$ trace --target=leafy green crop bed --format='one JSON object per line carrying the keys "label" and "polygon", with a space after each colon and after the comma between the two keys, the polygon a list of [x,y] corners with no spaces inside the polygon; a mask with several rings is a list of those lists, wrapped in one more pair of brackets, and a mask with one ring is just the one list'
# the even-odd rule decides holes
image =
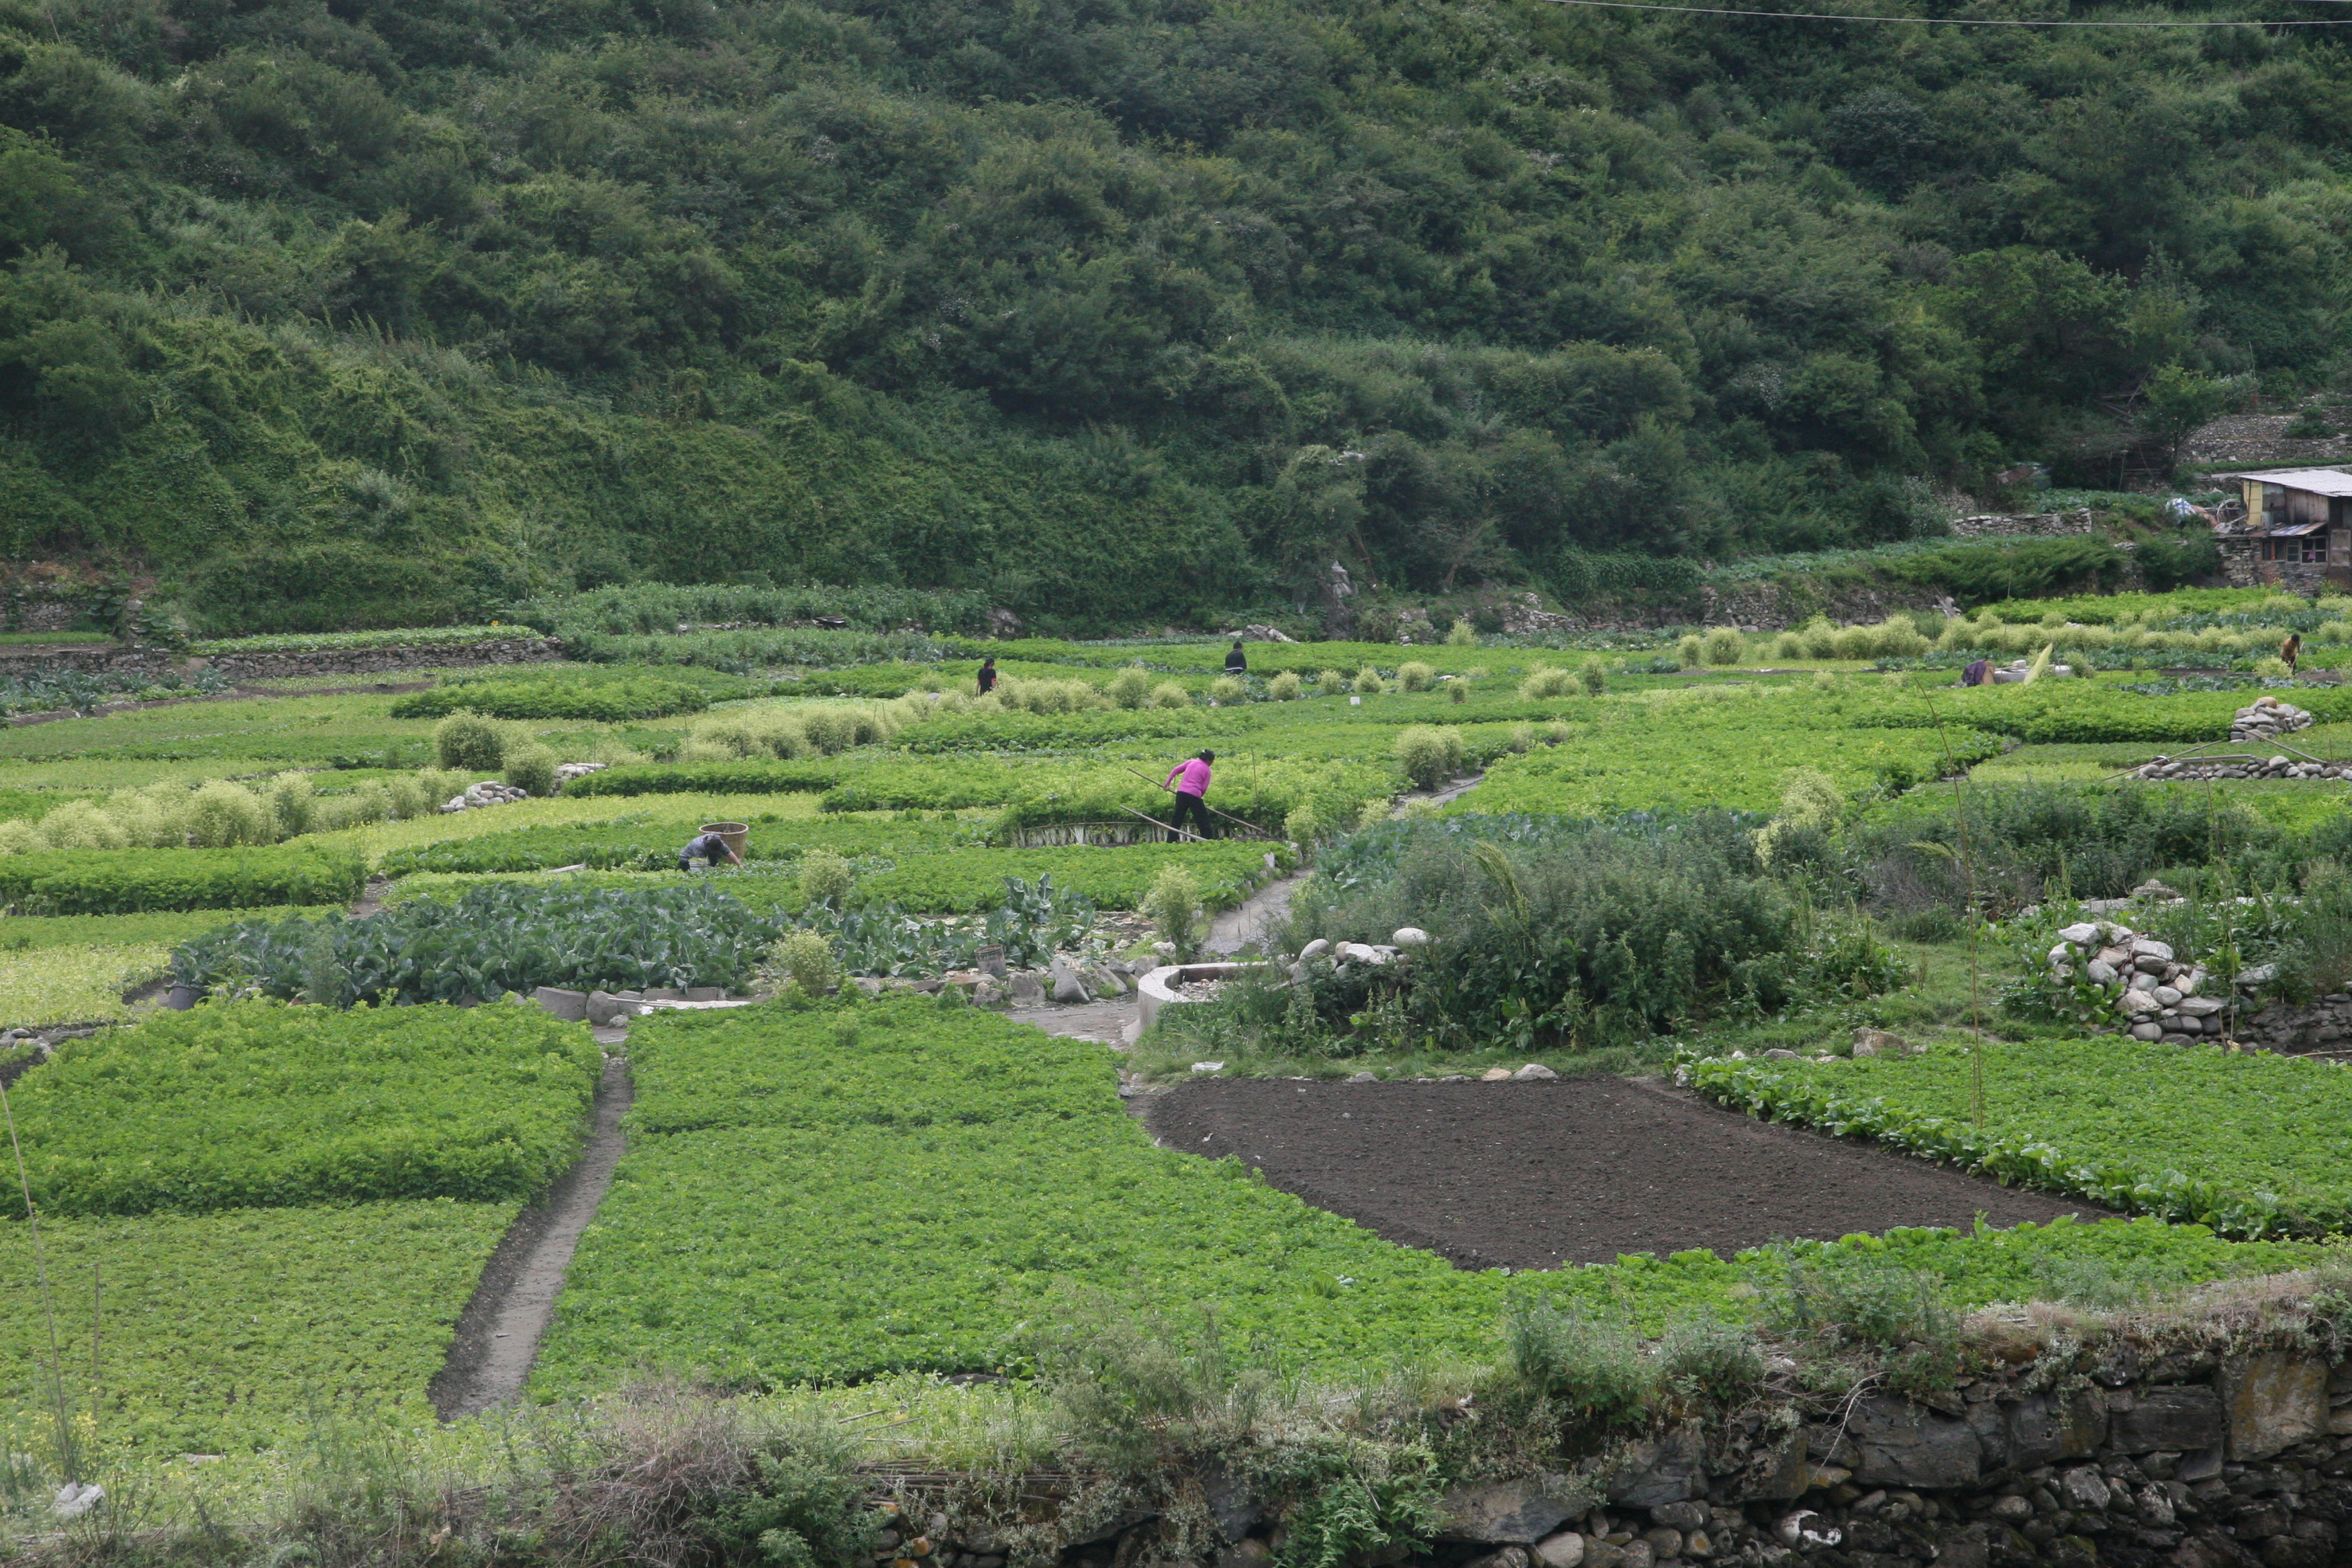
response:
{"label": "leafy green crop bed", "polygon": [[1055,887],[1082,895],[1100,909],[1135,910],[1161,867],[1179,863],[1193,872],[1205,903],[1215,909],[1237,905],[1267,874],[1263,860],[1271,852],[1284,869],[1296,863],[1289,847],[1255,841],[1223,841],[1205,844],[1146,844],[1122,847],[1071,847],[1023,849],[958,848],[901,859],[893,869],[859,879],[857,896],[925,912],[961,912],[991,909],[1004,900],[1006,878],[1032,881],[1049,876]]}
{"label": "leafy green crop bed", "polygon": [[163,975],[169,952],[162,943],[96,943],[47,945],[31,952],[0,953],[0,1027],[102,1022],[122,1017],[127,1010],[124,994]]}
{"label": "leafy green crop bed", "polygon": [[61,915],[322,904],[347,901],[357,895],[365,880],[364,865],[353,855],[331,855],[296,841],[273,847],[233,849],[150,849],[84,850],[0,857],[0,902],[26,912]]}
{"label": "leafy green crop bed", "polygon": [[509,679],[447,684],[395,699],[389,711],[394,718],[439,718],[463,709],[509,721],[561,719],[612,723],[703,711],[712,700],[708,691],[693,684],[648,679],[590,683],[552,676],[540,680]]}
{"label": "leafy green crop bed", "polygon": [[[1990,731],[2035,743],[2134,742],[2181,743],[2226,740],[2232,714],[2261,693],[2250,690],[2191,691],[2157,697],[2121,690],[2113,681],[2043,680],[2030,684],[1923,693],[1859,693],[1841,704],[1845,722],[1864,727],[1924,728],[1936,723]],[[2352,718],[2352,689],[2304,688],[2280,695],[2325,721]]]}
{"label": "leafy green crop bed", "polygon": [[2000,741],[1981,731],[1836,728],[1831,714],[1807,715],[1787,696],[1694,697],[1602,709],[1562,744],[1496,760],[1481,786],[1447,808],[1455,814],[1528,812],[1599,816],[1657,809],[1770,809],[1778,805],[1790,772],[1802,767],[1822,771],[1847,793],[1871,788],[1903,789],[1998,753]]}
{"label": "leafy green crop bed", "polygon": [[66,946],[168,946],[241,919],[301,917],[313,918],[337,910],[341,906],[316,905],[240,910],[215,910],[42,917],[15,916],[0,918],[0,964],[11,952],[36,952]]}
{"label": "leafy green crop bed", "polygon": [[715,985],[736,990],[748,984],[763,949],[781,933],[776,920],[708,885],[600,888],[488,881],[449,900],[417,899],[394,904],[365,918],[238,922],[194,939],[173,954],[173,976],[194,985],[252,984],[272,996],[324,999],[344,1005],[364,1001],[456,1003],[468,997],[490,1000],[509,990],[527,996],[537,986],[612,990]]}
{"label": "leafy green crop bed", "polygon": [[[398,1198],[522,1199],[540,1190],[575,1156],[603,1060],[585,1029],[525,1007],[338,1010],[255,1001],[156,1014],[140,1024],[64,1045],[51,1062],[20,1080],[13,1103],[35,1201],[45,1213],[121,1215]],[[22,1218],[23,1201],[13,1194],[0,1211]]]}
{"label": "leafy green crop bed", "polygon": [[896,999],[823,1015],[791,1014],[779,1007],[667,1015],[641,1023],[631,1032],[631,1067],[636,1095],[626,1122],[632,1135],[704,1131],[719,1127],[856,1128],[992,1127],[1035,1121],[1066,1125],[1097,1118],[1107,1085],[1115,1092],[1116,1076],[1109,1055],[1055,1045],[1041,1051],[1038,1031],[992,1014]]}
{"label": "leafy green crop bed", "polygon": [[195,656],[352,650],[415,647],[424,648],[494,640],[536,637],[539,634],[527,625],[487,625],[379,629],[335,633],[281,634],[200,640],[190,645],[188,652]]}
{"label": "leafy green crop bed", "polygon": [[[659,869],[675,867],[678,851],[698,833],[708,816],[659,816],[648,810],[596,824],[541,826],[394,849],[383,857],[382,870],[395,877],[418,872],[514,872],[581,865],[598,869]],[[747,861],[795,860],[812,849],[827,849],[845,857],[929,851],[973,836],[970,826],[950,822],[838,817],[815,819],[763,816],[748,819]]]}
{"label": "leafy green crop bed", "polygon": [[629,1148],[596,1225],[582,1241],[535,1376],[543,1396],[608,1387],[649,1356],[756,1385],[863,1376],[895,1368],[971,1370],[1018,1365],[1038,1297],[1070,1280],[1176,1311],[1213,1310],[1226,1330],[1306,1371],[1369,1368],[1444,1354],[1494,1355],[1502,1310],[1518,1293],[1561,1296],[1654,1331],[1679,1318],[1748,1316],[1797,1255],[1835,1268],[1887,1259],[1936,1276],[1960,1306],[2048,1292],[2053,1275],[2178,1283],[2300,1266],[2307,1248],[2225,1244],[2199,1227],[2122,1221],[1961,1235],[1932,1229],[1747,1253],[1728,1261],[1706,1251],[1535,1275],[1458,1271],[1272,1189],[1241,1165],[1156,1149],[1120,1107],[1110,1058],[1087,1043],[1040,1036],[985,1015],[898,999],[800,1013],[777,1005],[641,1023],[632,1042],[642,1086]]}
{"label": "leafy green crop bed", "polygon": [[1972,1125],[1970,1052],[1941,1045],[1918,1057],[1806,1061],[1701,1060],[1684,1067],[1692,1087],[1728,1105],[1960,1163],[2002,1180],[2084,1197],[2124,1210],[2205,1224],[2231,1235],[2318,1234],[2352,1226],[2352,1073],[2324,1062],[2099,1037],[2061,1042],[1984,1043],[1985,1128]]}
{"label": "leafy green crop bed", "polygon": [[[117,1218],[43,1218],[40,1232],[70,1406],[89,1411],[93,1282],[97,1283],[101,1394],[93,1435],[101,1442],[163,1455],[239,1452],[317,1435],[320,1417],[344,1415],[424,1427],[435,1418],[425,1392],[443,1363],[457,1320],[518,1205],[421,1201]],[[44,1447],[49,1346],[27,1225],[0,1222],[0,1438],[17,1453]]]}

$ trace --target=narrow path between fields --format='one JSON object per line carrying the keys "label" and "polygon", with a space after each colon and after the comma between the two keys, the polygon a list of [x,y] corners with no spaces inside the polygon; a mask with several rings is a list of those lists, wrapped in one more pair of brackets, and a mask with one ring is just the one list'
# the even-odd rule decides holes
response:
{"label": "narrow path between fields", "polygon": [[594,1102],[593,1130],[579,1158],[541,1199],[520,1214],[491,1258],[460,1319],[447,1359],[428,1387],[428,1395],[445,1421],[473,1415],[519,1396],[533,1363],[579,1239],[608,1189],[625,1143],[621,1122],[635,1096],[625,1056],[608,1055]]}

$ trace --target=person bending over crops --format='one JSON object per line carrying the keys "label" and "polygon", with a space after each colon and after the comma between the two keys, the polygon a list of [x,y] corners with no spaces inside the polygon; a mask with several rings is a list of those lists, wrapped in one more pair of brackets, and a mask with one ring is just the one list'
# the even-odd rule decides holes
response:
{"label": "person bending over crops", "polygon": [[679,865],[682,871],[690,870],[692,860],[702,858],[708,866],[716,868],[722,857],[739,868],[743,864],[743,859],[719,833],[705,832],[691,841],[679,853]]}
{"label": "person bending over crops", "polygon": [[1198,825],[1195,830],[1202,838],[1214,837],[1213,820],[1205,805],[1204,796],[1210,784],[1214,752],[1205,749],[1195,757],[1176,765],[1162,784],[1175,790],[1170,842],[1181,839],[1188,817]]}
{"label": "person bending over crops", "polygon": [[2280,647],[2278,656],[2287,666],[2291,674],[2296,673],[2302,646],[2299,632],[2291,632]]}

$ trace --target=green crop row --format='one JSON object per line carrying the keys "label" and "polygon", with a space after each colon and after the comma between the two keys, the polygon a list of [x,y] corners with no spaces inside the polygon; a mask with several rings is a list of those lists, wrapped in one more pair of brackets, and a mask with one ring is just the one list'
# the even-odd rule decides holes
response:
{"label": "green crop row", "polygon": [[614,796],[673,794],[748,795],[786,793],[821,793],[836,787],[849,766],[835,759],[785,762],[739,761],[672,764],[631,763],[614,766],[568,781],[562,789],[566,797]]}
{"label": "green crop row", "polygon": [[[645,812],[594,824],[541,826],[401,848],[385,855],[382,869],[394,877],[423,872],[518,872],[579,865],[600,869],[657,869],[674,867],[678,851],[698,834],[704,817],[660,818]],[[952,822],[846,818],[790,819],[769,816],[750,819],[745,858],[751,861],[793,860],[813,849],[827,849],[846,857],[931,850],[970,835],[970,829]]]}
{"label": "green crop row", "polygon": [[1106,1089],[1116,1092],[1114,1058],[1101,1050],[1040,1049],[1037,1031],[982,1010],[945,1010],[931,1001],[894,997],[830,1014],[815,1025],[773,1003],[749,1009],[666,1015],[633,1028],[630,1055],[636,1096],[627,1120],[631,1136],[739,1127],[814,1129],[992,1127],[1033,1121],[1066,1124],[1095,1119]]}
{"label": "green crop row", "polygon": [[244,654],[355,650],[412,647],[428,648],[486,641],[539,637],[540,634],[528,625],[492,625],[381,629],[337,633],[286,634],[200,640],[189,646],[191,655],[205,657]]}
{"label": "green crop row", "polygon": [[2122,1221],[1961,1234],[1934,1229],[1757,1249],[1726,1260],[1704,1251],[1515,1276],[1457,1270],[1275,1190],[1241,1164],[1156,1149],[1121,1108],[1109,1059],[1084,1043],[1035,1035],[983,1014],[896,999],[796,1012],[780,1005],[646,1020],[632,1034],[642,1089],[630,1144],[604,1206],[575,1258],[534,1378],[543,1396],[605,1389],[649,1358],[752,1386],[858,1377],[893,1369],[1018,1370],[1040,1298],[1072,1281],[1169,1310],[1213,1312],[1234,1342],[1255,1342],[1298,1371],[1370,1370],[1398,1362],[1497,1353],[1501,1316],[1515,1296],[1553,1296],[1653,1332],[1681,1318],[1749,1316],[1796,1259],[1828,1268],[1884,1264],[1935,1277],[1956,1306],[2046,1295],[2053,1263],[2121,1279],[2180,1284],[2304,1265],[2306,1247],[2223,1243],[2200,1228]]}
{"label": "green crop row", "polygon": [[[2042,680],[2027,685],[1999,686],[1929,693],[1916,689],[1856,693],[1843,702],[1832,698],[1822,706],[1844,724],[1868,728],[1932,729],[1938,724],[1987,731],[2037,743],[2134,742],[2177,743],[2226,740],[2233,713],[2263,693],[2246,690],[2182,692],[2160,697],[2121,690],[2110,681]],[[2324,722],[2352,718],[2352,689],[2311,688],[2278,694]]]}
{"label": "green crop row", "polygon": [[[586,1030],[526,1006],[376,1010],[289,1006],[265,1000],[207,1005],[70,1042],[16,1088],[13,1109],[34,1200],[44,1213],[120,1215],[430,1197],[478,1201],[528,1198],[574,1158],[603,1062]],[[24,1205],[13,1191],[0,1210],[21,1219]]]}
{"label": "green crop row", "polygon": [[1919,1057],[1789,1062],[1717,1058],[1682,1062],[1677,1075],[1703,1094],[1751,1113],[1862,1137],[2019,1184],[2089,1199],[2121,1211],[2198,1223],[2231,1236],[2326,1235],[2352,1223],[2352,1075],[2330,1064],[2099,1037],[2077,1041],[1982,1044],[1985,1122],[1975,1125],[1971,1095],[1976,1064],[1966,1047],[1940,1046]]}
{"label": "green crop row", "polygon": [[321,904],[350,901],[365,883],[365,866],[356,856],[330,854],[296,843],[272,847],[227,849],[123,849],[57,852],[0,857],[0,902],[23,912],[60,915]]}
{"label": "green crop row", "polygon": [[422,898],[393,905],[365,918],[237,922],[193,940],[172,954],[173,978],[201,987],[247,984],[279,998],[304,997],[345,1005],[364,1001],[453,1002],[548,986],[610,990],[718,985],[739,990],[750,984],[762,951],[779,933],[778,922],[724,892],[703,885],[614,889],[489,881],[449,901]]}
{"label": "green crop row", "polygon": [[1497,759],[1480,787],[1447,808],[1455,814],[1543,813],[1597,816],[1664,809],[1770,809],[1779,804],[1790,774],[1801,767],[1825,773],[1847,794],[1871,789],[1896,793],[2000,753],[2002,742],[1979,731],[1860,730],[1801,725],[1785,701],[1757,699],[1727,703],[1690,702],[1601,712],[1592,723],[1574,725],[1566,742]]}
{"label": "green crop row", "polygon": [[911,910],[940,913],[974,911],[994,908],[1004,900],[1008,877],[1031,881],[1048,876],[1055,887],[1081,896],[1099,909],[1136,910],[1161,867],[1179,863],[1191,870],[1208,907],[1221,909],[1238,904],[1266,874],[1264,857],[1272,852],[1282,868],[1296,864],[1290,847],[1251,840],[1204,844],[1139,845],[1123,847],[1065,847],[1027,849],[957,849],[900,859],[891,869],[858,879],[856,897],[891,903]]}
{"label": "green crop row", "polygon": [[127,1009],[126,994],[163,975],[169,952],[161,942],[138,944],[79,943],[46,946],[33,952],[0,954],[0,1027],[96,1023],[119,1018]]}
{"label": "green crop row", "polygon": [[[68,1409],[98,1442],[161,1456],[236,1453],[318,1437],[336,1418],[425,1427],[435,1419],[425,1389],[445,1361],[456,1321],[519,1205],[427,1200],[293,1209],[237,1210],[210,1215],[75,1218],[45,1215],[38,1232],[45,1269],[35,1269],[30,1226],[0,1222],[0,1442],[18,1456],[48,1448],[50,1321],[55,1321]],[[94,1349],[100,1364],[95,1416],[90,1373]]]}
{"label": "green crop row", "polygon": [[290,906],[259,911],[213,910],[45,917],[14,916],[0,921],[0,955],[79,946],[167,947],[243,918],[315,917],[331,912],[336,906]]}
{"label": "green crop row", "polygon": [[711,704],[709,693],[696,685],[656,679],[635,679],[624,682],[582,683],[554,677],[540,680],[501,679],[447,684],[399,698],[389,708],[394,718],[439,718],[463,709],[506,720],[564,720],[614,723],[702,711]]}

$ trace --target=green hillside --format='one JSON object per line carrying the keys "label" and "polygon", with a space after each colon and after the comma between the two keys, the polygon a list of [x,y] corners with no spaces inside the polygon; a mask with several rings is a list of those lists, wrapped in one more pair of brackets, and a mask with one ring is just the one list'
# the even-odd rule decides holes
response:
{"label": "green hillside", "polygon": [[[0,552],[142,566],[213,630],[278,630],[477,618],[527,594],[634,581],[814,580],[975,589],[1046,628],[1076,629],[1313,600],[1324,563],[1401,588],[1594,578],[1591,554],[1816,549],[1908,536],[1928,487],[2035,457],[2066,482],[2109,483],[2143,391],[2251,372],[2267,392],[2320,385],[2340,363],[2352,95],[2337,29],[2040,29],[1867,25],[1580,10],[1528,0],[0,0]],[[2081,5],[2070,19],[2313,18],[2286,4],[2159,11]],[[2012,0],[1981,0],[1968,15],[2042,16]]]}

